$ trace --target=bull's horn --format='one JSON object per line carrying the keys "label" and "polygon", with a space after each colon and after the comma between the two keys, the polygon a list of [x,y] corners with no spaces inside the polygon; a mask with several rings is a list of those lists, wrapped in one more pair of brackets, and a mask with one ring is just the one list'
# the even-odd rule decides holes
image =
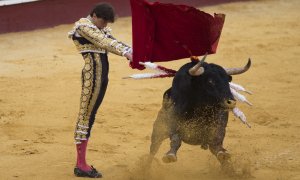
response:
{"label": "bull's horn", "polygon": [[189,74],[192,76],[199,76],[204,73],[204,68],[200,66],[202,66],[201,60],[200,62],[199,62],[191,68],[189,70]]}
{"label": "bull's horn", "polygon": [[199,76],[204,73],[204,69],[205,68],[201,67],[207,56],[207,52],[204,57],[203,57],[201,61],[199,61],[196,65],[189,69],[189,74],[192,76]]}
{"label": "bull's horn", "polygon": [[251,64],[251,60],[249,57],[248,62],[244,67],[240,68],[225,68],[225,72],[226,71],[228,75],[234,75],[241,74],[245,72],[250,68]]}
{"label": "bull's horn", "polygon": [[208,54],[207,52],[203,57],[201,61],[200,60],[201,64],[205,61],[205,60]]}

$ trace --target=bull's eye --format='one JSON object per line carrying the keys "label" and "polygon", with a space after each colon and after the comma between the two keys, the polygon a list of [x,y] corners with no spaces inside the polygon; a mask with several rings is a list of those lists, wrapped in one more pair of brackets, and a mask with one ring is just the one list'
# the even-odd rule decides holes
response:
{"label": "bull's eye", "polygon": [[210,85],[215,85],[215,83],[213,79],[209,79],[208,82]]}

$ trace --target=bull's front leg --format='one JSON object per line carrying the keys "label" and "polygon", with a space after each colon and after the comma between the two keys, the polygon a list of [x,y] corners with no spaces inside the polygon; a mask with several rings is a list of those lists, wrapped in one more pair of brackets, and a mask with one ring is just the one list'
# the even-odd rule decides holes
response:
{"label": "bull's front leg", "polygon": [[223,148],[223,143],[225,136],[227,123],[228,121],[228,112],[220,112],[217,117],[218,117],[218,119],[215,124],[211,131],[211,139],[209,144],[209,148],[211,152],[215,155],[222,166],[228,166],[230,163],[230,158],[231,156],[225,148]]}
{"label": "bull's front leg", "polygon": [[159,149],[160,146],[164,139],[168,138],[168,137],[170,133],[169,122],[169,115],[172,104],[170,97],[169,98],[170,89],[164,93],[164,94],[162,106],[154,123],[151,138],[150,152],[150,156],[153,158]]}
{"label": "bull's front leg", "polygon": [[159,114],[155,122],[154,121],[153,129],[151,137],[150,154],[152,158],[153,158],[159,149],[159,148],[163,141],[164,140],[168,138],[168,134],[169,134],[167,126],[164,121],[163,117],[165,117],[164,113],[166,113],[162,110],[160,110]]}
{"label": "bull's front leg", "polygon": [[159,149],[160,146],[163,141],[164,140],[169,137],[170,131],[170,116],[169,114],[172,110],[173,103],[170,97],[171,93],[171,88],[170,88],[164,93],[163,98],[162,107],[159,112],[153,126],[153,129],[151,137],[150,154],[151,157],[153,158]]}
{"label": "bull's front leg", "polygon": [[[219,141],[216,141],[214,142],[210,144],[209,143],[209,148],[210,150],[216,157],[221,164],[221,165],[225,165],[225,164],[229,163],[231,155],[228,152],[225,148],[224,149],[221,143],[216,143]],[[220,133],[222,132],[217,130],[218,133]]]}
{"label": "bull's front leg", "polygon": [[177,155],[176,157],[177,152],[181,145],[182,141],[178,133],[174,134],[171,134],[170,139],[171,140],[170,145],[170,150],[164,155],[162,159],[163,161],[163,162],[167,163],[176,162],[177,160]]}

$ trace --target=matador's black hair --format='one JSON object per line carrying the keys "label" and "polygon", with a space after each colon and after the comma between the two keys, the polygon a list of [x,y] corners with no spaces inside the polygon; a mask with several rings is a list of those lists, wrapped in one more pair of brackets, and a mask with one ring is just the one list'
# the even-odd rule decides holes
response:
{"label": "matador's black hair", "polygon": [[97,3],[90,13],[90,14],[92,17],[95,12],[95,15],[99,18],[101,18],[105,20],[106,21],[113,23],[115,20],[115,12],[113,6],[108,3],[99,3],[98,5]]}

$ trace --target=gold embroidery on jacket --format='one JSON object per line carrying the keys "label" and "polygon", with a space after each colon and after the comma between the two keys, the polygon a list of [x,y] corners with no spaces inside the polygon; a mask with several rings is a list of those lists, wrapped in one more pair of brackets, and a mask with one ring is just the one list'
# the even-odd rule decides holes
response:
{"label": "gold embroidery on jacket", "polygon": [[93,44],[81,44],[76,40],[74,40],[74,43],[77,49],[80,53],[89,52],[104,53],[106,53],[105,49],[98,48],[98,47]]}
{"label": "gold embroidery on jacket", "polygon": [[70,32],[69,33],[69,37],[77,33],[92,43],[94,45],[80,45],[79,41],[75,42],[74,40],[74,42],[77,48],[80,52],[94,52],[98,51],[102,53],[103,49],[113,53],[122,56],[123,54],[131,48],[122,43],[114,39],[109,37],[105,32],[104,30],[101,30],[96,27],[91,21],[86,18],[83,18],[76,22],[75,25],[74,29]]}

